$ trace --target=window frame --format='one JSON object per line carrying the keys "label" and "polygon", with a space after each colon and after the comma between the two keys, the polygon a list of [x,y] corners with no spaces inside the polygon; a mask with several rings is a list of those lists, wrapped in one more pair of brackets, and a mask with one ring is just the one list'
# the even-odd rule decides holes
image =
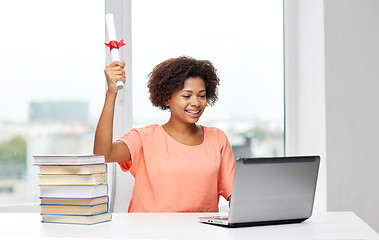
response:
{"label": "window frame", "polygon": [[326,144],[326,122],[325,89],[325,67],[324,44],[324,1],[284,0],[283,4],[284,30],[284,54],[285,104],[285,151],[286,155],[319,155],[321,158],[314,207],[314,211],[326,211],[327,200],[326,197],[326,173],[327,169]]}
{"label": "window frame", "polygon": [[[118,92],[115,109],[114,118],[113,140],[115,141],[125,133],[131,130],[133,125],[132,104],[132,43],[131,16],[132,0],[105,0],[105,14],[110,13],[114,15],[117,37],[124,40],[127,45],[119,49],[121,59],[125,61],[125,69],[127,81],[124,88]],[[134,179],[129,172],[124,173],[117,165],[117,163],[108,163],[108,182],[109,186],[110,208],[110,212],[127,212],[128,204],[131,198],[131,195],[134,184]],[[106,65],[111,64],[110,54],[106,54]]]}

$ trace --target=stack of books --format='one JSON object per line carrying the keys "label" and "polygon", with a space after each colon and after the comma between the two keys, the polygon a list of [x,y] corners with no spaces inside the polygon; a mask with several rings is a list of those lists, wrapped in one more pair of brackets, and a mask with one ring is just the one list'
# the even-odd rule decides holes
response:
{"label": "stack of books", "polygon": [[51,155],[49,156],[34,156],[34,165],[39,166],[39,173],[40,201],[42,222],[82,224],[92,224],[109,221],[111,220],[111,214],[108,209],[109,198],[108,193],[108,187],[106,179],[106,167],[104,155]]}

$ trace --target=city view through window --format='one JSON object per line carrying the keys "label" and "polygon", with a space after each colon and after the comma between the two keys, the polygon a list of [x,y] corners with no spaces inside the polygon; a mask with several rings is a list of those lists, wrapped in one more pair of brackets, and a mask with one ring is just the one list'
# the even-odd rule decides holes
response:
{"label": "city view through window", "polygon": [[94,132],[104,99],[105,84],[104,79],[105,52],[104,47],[104,15],[105,9],[103,0],[71,0],[59,1],[37,0],[30,1],[24,0],[0,2],[0,26],[4,34],[0,41],[1,56],[0,123],[0,204],[10,204],[38,202],[38,168],[33,166],[33,155],[52,154],[85,154],[92,153]]}
{"label": "city view through window", "polygon": [[[37,0],[20,0],[0,2],[0,25],[7,36],[0,39],[1,56],[0,123],[0,204],[30,203],[38,201],[38,168],[33,166],[33,155],[54,154],[92,154],[94,132],[103,105],[105,94],[105,83],[104,72],[105,61],[104,0],[71,0],[59,1]],[[282,1],[273,0],[235,1],[231,2],[210,0],[204,1],[140,0],[132,1],[133,127],[139,127],[154,123],[163,124],[168,120],[169,113],[152,107],[147,94],[147,76],[155,65],[166,59],[183,55],[210,60],[217,69],[221,82],[219,89],[219,99],[215,106],[207,108],[199,123],[208,126],[217,126],[226,133],[232,145],[235,156],[282,156],[284,151],[284,127]]]}

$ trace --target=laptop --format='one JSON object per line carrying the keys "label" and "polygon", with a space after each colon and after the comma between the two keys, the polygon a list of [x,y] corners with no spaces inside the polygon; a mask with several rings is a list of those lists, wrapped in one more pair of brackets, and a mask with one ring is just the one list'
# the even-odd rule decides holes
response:
{"label": "laptop", "polygon": [[280,224],[300,223],[309,218],[312,214],[315,193],[319,167],[320,156],[296,156],[294,157],[245,158],[237,158],[236,163],[232,194],[228,216],[214,216],[200,217],[199,222],[231,227],[256,226]]}

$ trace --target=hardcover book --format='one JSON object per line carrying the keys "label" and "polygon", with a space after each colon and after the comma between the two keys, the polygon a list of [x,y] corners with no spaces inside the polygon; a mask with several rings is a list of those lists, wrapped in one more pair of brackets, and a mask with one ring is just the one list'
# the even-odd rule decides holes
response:
{"label": "hardcover book", "polygon": [[39,166],[39,173],[42,174],[86,174],[105,173],[106,171],[106,164],[90,164],[88,165],[43,165]]}
{"label": "hardcover book", "polygon": [[40,198],[40,201],[41,205],[47,205],[45,204],[52,205],[95,205],[104,203],[108,203],[108,196],[102,196],[104,197],[88,198]]}
{"label": "hardcover book", "polygon": [[96,164],[105,163],[105,160],[104,155],[88,154],[86,155],[45,155],[33,156],[34,160],[34,165],[79,165]]}
{"label": "hardcover book", "polygon": [[41,205],[41,214],[56,214],[77,215],[93,215],[106,212],[108,211],[108,203],[102,203],[104,204],[92,205],[83,205],[79,206],[69,205]]}
{"label": "hardcover book", "polygon": [[77,175],[62,175],[50,174],[48,175],[44,174],[40,174],[39,177],[39,184],[42,185],[96,185],[101,184],[106,182],[106,177],[105,173],[101,173],[99,174]]}
{"label": "hardcover book", "polygon": [[81,215],[55,215],[45,214],[41,215],[42,217],[42,222],[53,223],[59,223],[80,224],[88,225],[109,221],[111,220],[111,214],[110,212],[106,212],[101,214],[85,216]]}
{"label": "hardcover book", "polygon": [[98,185],[57,185],[40,185],[40,197],[43,198],[94,198],[106,196],[108,195],[108,188],[107,184],[102,184]]}

